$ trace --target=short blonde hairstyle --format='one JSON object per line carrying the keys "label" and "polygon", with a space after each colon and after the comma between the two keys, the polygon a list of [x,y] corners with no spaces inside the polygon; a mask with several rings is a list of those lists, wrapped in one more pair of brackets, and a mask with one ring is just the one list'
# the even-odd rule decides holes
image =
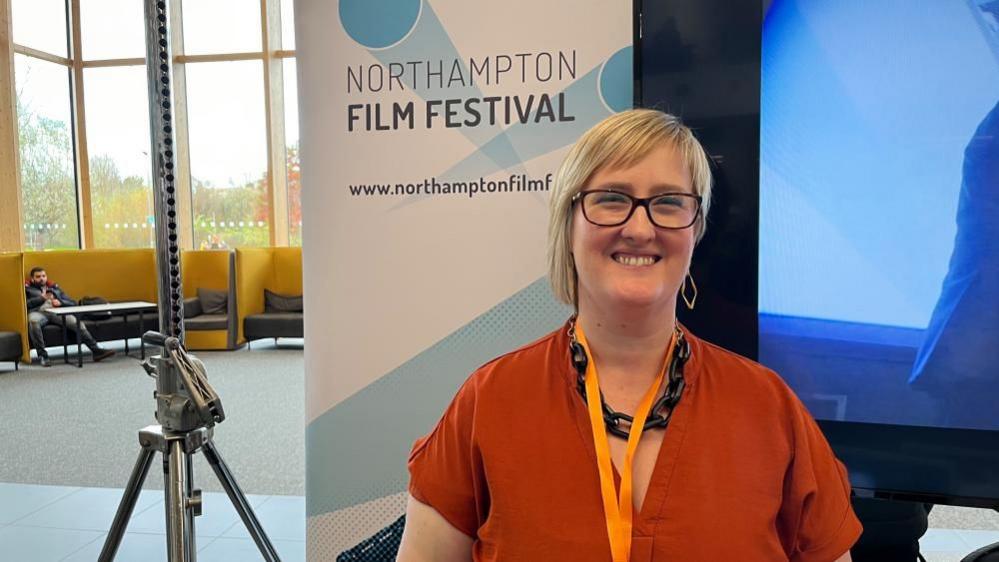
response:
{"label": "short blonde hairstyle", "polygon": [[564,303],[577,306],[577,275],[572,255],[571,240],[574,197],[598,170],[630,167],[643,159],[654,150],[664,145],[674,147],[690,172],[693,191],[702,198],[701,211],[695,223],[695,240],[699,242],[704,235],[711,198],[712,180],[708,158],[702,146],[689,128],[682,124],[678,117],[657,110],[645,109],[634,109],[615,114],[605,119],[586,132],[569,151],[555,176],[551,197],[547,254],[549,267],[549,277],[555,296]]}

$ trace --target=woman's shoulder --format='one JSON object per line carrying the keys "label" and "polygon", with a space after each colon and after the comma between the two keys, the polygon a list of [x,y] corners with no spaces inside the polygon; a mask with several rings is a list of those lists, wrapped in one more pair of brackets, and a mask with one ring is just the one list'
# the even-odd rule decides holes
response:
{"label": "woman's shoulder", "polygon": [[[789,451],[796,447],[796,437],[817,430],[806,407],[793,390],[777,372],[755,361],[713,344],[700,340],[691,353],[700,352],[699,361],[694,367],[696,377],[693,384],[697,388],[695,402],[700,405],[701,413],[712,419],[720,415],[730,421],[726,428],[740,428],[740,436],[756,435],[759,439],[757,443],[786,443]],[[778,439],[777,435],[784,435],[784,439]]]}
{"label": "woman's shoulder", "polygon": [[564,326],[559,328],[537,339],[499,356],[483,364],[472,373],[468,382],[480,388],[498,385],[508,388],[523,383],[537,382],[540,374],[549,373],[553,370],[561,371],[562,362],[568,363],[568,342]]}
{"label": "woman's shoulder", "polygon": [[781,376],[771,369],[751,359],[707,341],[693,336],[692,341],[692,358],[696,356],[697,377],[703,380],[701,384],[719,385],[740,393],[744,393],[761,398],[770,397],[777,400],[794,403],[797,399],[794,393]]}

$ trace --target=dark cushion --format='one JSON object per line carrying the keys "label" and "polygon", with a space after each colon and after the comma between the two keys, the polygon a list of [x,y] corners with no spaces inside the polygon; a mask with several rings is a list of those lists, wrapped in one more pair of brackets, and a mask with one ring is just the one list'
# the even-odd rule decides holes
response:
{"label": "dark cushion", "polygon": [[[140,328],[138,313],[129,314],[127,324],[123,316],[114,316],[107,320],[95,321],[85,321],[88,330],[97,341],[103,341],[118,340],[128,338],[137,338],[147,331],[152,330],[159,331],[159,322],[157,314],[153,311],[147,311],[143,316],[143,324]],[[59,346],[63,345],[62,336],[62,325],[51,321],[43,330],[46,346]],[[67,344],[75,345],[76,341],[75,331],[67,330]]]}
{"label": "dark cushion", "polygon": [[[78,302],[80,306],[103,304],[108,304],[109,302],[106,298],[95,296],[83,296]],[[103,320],[111,317],[112,315],[110,311],[106,311],[102,312],[93,312],[81,315],[83,320]]]}
{"label": "dark cushion", "polygon": [[203,314],[203,309],[201,304],[201,300],[197,297],[184,298],[184,315],[185,319],[192,318]]}
{"label": "dark cushion", "polygon": [[228,316],[225,314],[205,314],[195,317],[189,318],[185,318],[184,323],[185,329],[193,331],[216,330],[224,330],[228,328]]}
{"label": "dark cushion", "polygon": [[247,316],[244,321],[244,334],[247,339],[282,337],[303,337],[304,331],[304,318],[303,313],[285,312],[283,313],[266,313]]}
{"label": "dark cushion", "polygon": [[21,356],[22,352],[21,345],[21,337],[19,333],[15,332],[0,332],[0,360],[7,361],[15,359]]}
{"label": "dark cushion", "polygon": [[[154,330],[159,331],[159,322],[156,313],[148,312],[143,315],[143,326],[140,327],[138,314],[130,314],[126,323],[123,316],[115,316],[108,320],[99,322],[86,322],[88,329],[97,341],[105,341],[139,337],[148,330]],[[75,342],[75,336],[71,331],[68,335],[71,342]]]}
{"label": "dark cushion", "polygon": [[[61,336],[61,325],[50,323],[42,329],[45,342],[47,346],[61,345],[62,341]],[[74,338],[71,333],[69,335],[70,339]]]}
{"label": "dark cushion", "polygon": [[201,307],[204,314],[227,314],[228,294],[226,290],[219,290],[202,288],[198,288],[197,291],[198,298],[201,303]]}
{"label": "dark cushion", "polygon": [[282,295],[265,289],[265,312],[277,312],[281,313],[290,312],[303,312],[303,299],[301,295],[296,296],[290,295]]}

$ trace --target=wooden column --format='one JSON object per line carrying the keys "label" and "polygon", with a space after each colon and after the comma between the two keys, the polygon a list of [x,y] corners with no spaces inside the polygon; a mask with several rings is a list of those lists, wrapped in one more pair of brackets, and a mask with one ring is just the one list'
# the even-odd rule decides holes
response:
{"label": "wooden column", "polygon": [[74,133],[73,137],[78,197],[78,214],[80,229],[80,246],[85,249],[94,247],[91,195],[91,182],[89,166],[89,154],[87,142],[85,102],[83,71],[83,63],[80,15],[80,0],[71,0],[69,4],[71,29],[70,36],[72,118]]}
{"label": "wooden column", "polygon": [[265,111],[268,161],[267,174],[267,183],[269,206],[270,244],[274,246],[287,246],[289,242],[289,221],[286,158],[283,68],[283,59],[274,55],[282,48],[282,33],[280,0],[261,0],[262,42],[264,73]]}
{"label": "wooden column", "polygon": [[11,0],[0,0],[0,251],[21,251],[23,247],[22,204],[20,178],[18,127],[16,111],[16,96],[14,82],[14,55],[11,13]]}
{"label": "wooden column", "polygon": [[171,0],[169,6],[169,22],[171,26],[171,40],[174,57],[172,72],[173,84],[173,105],[175,153],[175,164],[178,170],[174,177],[177,196],[177,209],[179,216],[178,231],[180,238],[180,248],[185,249],[196,249],[194,245],[192,191],[187,103],[186,76],[186,65],[182,62],[184,55],[182,0]]}

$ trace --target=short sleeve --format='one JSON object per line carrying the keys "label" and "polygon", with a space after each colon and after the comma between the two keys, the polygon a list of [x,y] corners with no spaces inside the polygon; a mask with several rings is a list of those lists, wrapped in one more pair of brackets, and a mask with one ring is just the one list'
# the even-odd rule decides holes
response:
{"label": "short sleeve", "polygon": [[481,457],[475,441],[475,426],[477,395],[474,375],[461,388],[431,433],[415,442],[410,455],[408,465],[410,475],[409,492],[413,498],[433,508],[452,525],[465,534],[474,538],[488,511],[488,495]]}
{"label": "short sleeve", "polygon": [[785,475],[783,500],[778,517],[778,530],[790,562],[832,562],[849,550],[860,536],[862,528],[852,509],[851,500],[851,489],[845,467],[835,456],[818,426],[800,402],[795,397],[792,412],[792,435],[793,457]]}

